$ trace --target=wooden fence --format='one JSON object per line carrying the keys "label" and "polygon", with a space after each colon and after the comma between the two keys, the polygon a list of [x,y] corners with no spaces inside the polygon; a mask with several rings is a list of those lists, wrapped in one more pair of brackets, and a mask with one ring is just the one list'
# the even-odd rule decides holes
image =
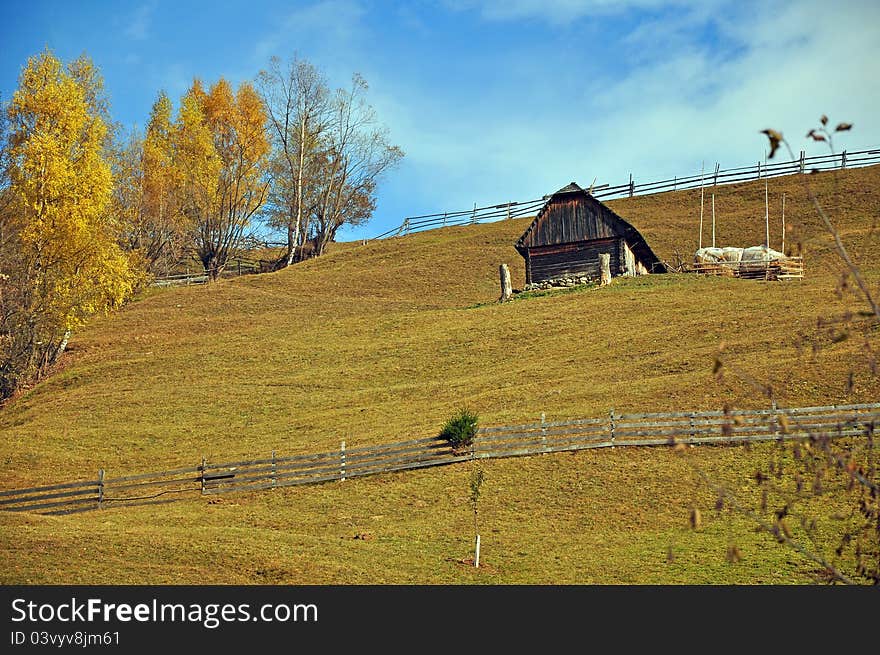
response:
{"label": "wooden fence", "polygon": [[726,261],[708,262],[696,262],[688,265],[687,270],[706,275],[724,276],[742,278],[772,280],[799,279],[804,277],[804,265],[802,257],[796,256],[777,260],[765,261],[746,261],[730,262]]}
{"label": "wooden fence", "polygon": [[[785,162],[767,163],[760,161],[753,165],[722,170],[717,162],[708,172],[644,183],[636,183],[631,173],[627,182],[613,186],[606,184],[593,187],[592,195],[598,199],[611,199],[651,194],[669,191],[690,189],[736,183],[759,179],[795,174],[861,167],[880,164],[880,148],[809,157],[802,150],[797,159]],[[511,202],[459,211],[431,214],[406,218],[401,225],[370,239],[380,239],[449,226],[493,222],[505,219],[536,215],[549,196],[537,199],[518,202]]]}
{"label": "wooden fence", "polygon": [[880,403],[833,406],[724,411],[617,414],[613,408],[605,417],[553,422],[543,420],[530,424],[481,428],[471,447],[455,452],[446,441],[433,437],[374,446],[347,448],[344,441],[339,450],[286,457],[272,457],[210,464],[204,458],[198,466],[112,478],[99,471],[97,479],[24,489],[0,491],[0,510],[49,514],[63,514],[110,507],[169,502],[182,494],[211,495],[344,480],[355,477],[450,464],[463,461],[624,446],[659,446],[675,444],[730,444],[800,438],[821,434],[836,437],[859,437],[873,432],[880,421]]}
{"label": "wooden fence", "polygon": [[[241,257],[235,257],[230,260],[220,273],[221,277],[226,278],[259,273],[269,272],[276,269],[277,262],[263,259],[249,259]],[[195,272],[190,272],[187,265],[187,272],[179,274],[158,277],[153,281],[153,285],[161,287],[200,284],[208,283],[208,276],[203,268]]]}

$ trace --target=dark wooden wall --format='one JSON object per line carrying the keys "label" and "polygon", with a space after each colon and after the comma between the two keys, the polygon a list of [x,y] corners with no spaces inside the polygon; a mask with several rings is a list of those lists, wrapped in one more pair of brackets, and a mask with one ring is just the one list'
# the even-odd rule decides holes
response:
{"label": "dark wooden wall", "polygon": [[554,244],[569,243],[611,238],[622,236],[625,228],[610,210],[596,201],[579,194],[567,194],[559,198],[553,198],[524,239],[522,245],[528,247],[536,247]]}
{"label": "dark wooden wall", "polygon": [[600,274],[598,257],[600,253],[609,253],[611,257],[610,265],[612,277],[623,273],[622,250],[622,239],[608,238],[596,240],[528,248],[526,283],[534,283],[566,276],[585,276],[599,280]]}

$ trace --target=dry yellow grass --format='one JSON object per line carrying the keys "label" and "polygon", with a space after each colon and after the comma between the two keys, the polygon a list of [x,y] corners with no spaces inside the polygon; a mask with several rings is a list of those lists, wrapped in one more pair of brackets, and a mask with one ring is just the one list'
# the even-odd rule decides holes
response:
{"label": "dry yellow grass", "polygon": [[[515,286],[523,286],[523,265],[512,245],[528,224],[528,219],[439,230],[368,244],[337,244],[328,255],[281,272],[229,280],[211,286],[151,291],[114,315],[95,320],[74,338],[62,369],[1,410],[3,489],[92,476],[101,467],[111,476],[253,455],[284,454],[386,442],[434,434],[454,409],[467,403],[487,424],[602,415],[613,405],[620,412],[766,405],[768,400],[751,380],[771,385],[781,406],[880,399],[880,385],[865,356],[866,344],[877,352],[876,337],[850,288],[838,293],[841,266],[795,178],[770,181],[771,198],[787,193],[786,222],[805,251],[807,278],[771,283],[677,274],[615,281],[610,287],[496,303],[498,264],[510,263]],[[467,556],[468,514],[456,496],[466,494],[466,470],[454,467],[267,494],[232,496],[213,506],[200,500],[61,518],[3,516],[3,549],[10,562],[3,581],[156,582],[431,582],[435,581],[652,582],[766,581],[804,571],[786,552],[748,536],[757,554],[736,570],[713,558],[728,539],[720,521],[702,536],[681,532],[694,488],[686,466],[670,462],[663,451],[648,449],[492,462],[487,483],[504,555],[491,560],[498,577],[479,577],[444,558]],[[811,177],[871,284],[878,288],[880,167]],[[643,232],[660,258],[695,249],[700,192],[688,191],[608,203]],[[753,245],[763,242],[763,186],[762,182],[717,188],[720,245]],[[736,449],[700,450],[717,475],[749,476],[756,462]],[[840,325],[817,328],[817,319],[847,315],[852,336],[841,340]],[[103,552],[111,564],[60,556],[67,549]],[[712,377],[713,358],[723,342],[727,367],[721,380]],[[683,554],[666,566],[667,544],[680,542]],[[350,540],[356,530],[375,532],[373,541]],[[541,560],[547,533],[557,537]]]}

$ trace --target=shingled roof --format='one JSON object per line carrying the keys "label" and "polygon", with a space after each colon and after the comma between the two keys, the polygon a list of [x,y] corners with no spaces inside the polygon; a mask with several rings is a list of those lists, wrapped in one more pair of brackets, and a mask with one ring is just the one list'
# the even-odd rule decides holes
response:
{"label": "shingled roof", "polygon": [[637,229],[573,181],[550,196],[536,217],[515,244],[516,249],[524,256],[527,250],[531,247],[617,237],[625,239],[631,249],[655,272],[666,272],[666,267],[655,254]]}

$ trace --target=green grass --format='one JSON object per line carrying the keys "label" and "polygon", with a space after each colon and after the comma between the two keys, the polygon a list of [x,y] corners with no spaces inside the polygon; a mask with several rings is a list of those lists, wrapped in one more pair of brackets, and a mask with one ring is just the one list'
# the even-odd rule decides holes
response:
{"label": "green grass", "polygon": [[[529,219],[446,229],[366,244],[338,244],[325,256],[276,273],[220,281],[216,285],[150,291],[116,314],[96,319],[73,338],[61,368],[0,411],[0,458],[4,489],[89,477],[105,467],[108,477],[212,461],[333,449],[344,439],[350,447],[434,435],[457,407],[468,405],[484,425],[605,415],[612,405],[620,412],[766,406],[763,386],[771,384],[780,406],[878,400],[880,383],[865,353],[878,351],[877,336],[851,286],[840,289],[840,265],[795,179],[770,180],[771,195],[786,190],[786,222],[806,255],[806,279],[772,283],[678,274],[616,280],[609,286],[537,294],[498,305],[498,264],[509,263],[515,287],[523,285],[523,262],[512,246]],[[3,515],[0,540],[6,561],[2,582],[559,582],[801,582],[809,568],[740,520],[709,520],[698,534],[685,528],[696,487],[689,467],[664,449],[618,449],[490,462],[484,492],[484,570],[475,572],[458,561],[470,555],[467,466],[417,471],[291,490],[225,496],[213,505],[202,499],[61,517]],[[874,289],[880,276],[880,167],[811,177]],[[613,208],[641,230],[660,258],[695,248],[699,192],[688,191],[612,202]],[[716,189],[722,244],[752,245],[763,240],[763,182]],[[741,487],[760,463],[761,449],[707,448],[693,451],[702,466]],[[734,538],[747,557],[736,566],[724,562],[724,550]],[[720,379],[711,374],[721,345],[726,364]],[[847,321],[817,326],[820,317]]]}

